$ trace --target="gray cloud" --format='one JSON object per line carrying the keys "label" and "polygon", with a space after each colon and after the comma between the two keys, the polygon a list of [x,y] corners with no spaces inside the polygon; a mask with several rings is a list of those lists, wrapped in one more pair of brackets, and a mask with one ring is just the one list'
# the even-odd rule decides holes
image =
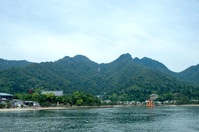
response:
{"label": "gray cloud", "polygon": [[83,0],[69,1],[63,0],[59,1],[51,0],[46,1],[34,0],[35,1],[27,0],[2,0],[0,6],[0,57],[7,59],[24,59],[37,62],[44,61],[53,61],[67,55],[69,56],[73,56],[77,54],[82,54],[99,63],[112,61],[117,58],[120,54],[129,52],[134,57],[142,57],[146,56],[160,61],[167,65],[171,70],[180,71],[191,65],[199,63],[197,56],[199,56],[199,47],[198,42],[199,24],[199,1],[195,0],[190,1],[184,0],[175,0],[171,1],[165,0],[141,0],[137,1],[133,0],[108,0]]}

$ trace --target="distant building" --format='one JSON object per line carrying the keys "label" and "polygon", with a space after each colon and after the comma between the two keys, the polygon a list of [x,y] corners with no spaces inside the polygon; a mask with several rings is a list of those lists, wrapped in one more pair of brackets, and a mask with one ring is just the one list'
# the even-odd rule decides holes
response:
{"label": "distant building", "polygon": [[24,101],[24,103],[26,106],[35,107],[40,107],[39,103],[35,101]]}
{"label": "distant building", "polygon": [[40,93],[45,94],[53,93],[55,96],[63,96],[63,91],[43,91]]}
{"label": "distant building", "polygon": [[103,101],[101,102],[103,103],[111,103],[111,100],[105,100]]}
{"label": "distant building", "polygon": [[19,108],[18,107],[20,108],[23,107],[26,107],[26,104],[25,106],[24,101],[16,99],[13,99],[13,107]]}
{"label": "distant building", "polygon": [[151,94],[150,96],[150,100],[155,100],[159,97],[158,94]]}
{"label": "distant building", "polygon": [[0,93],[0,103],[3,102],[7,101],[8,100],[12,100],[13,99],[13,95],[12,94],[4,93]]}

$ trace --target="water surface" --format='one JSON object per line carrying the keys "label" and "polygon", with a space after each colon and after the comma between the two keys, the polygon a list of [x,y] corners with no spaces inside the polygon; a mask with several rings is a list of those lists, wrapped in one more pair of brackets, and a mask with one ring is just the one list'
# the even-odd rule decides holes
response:
{"label": "water surface", "polygon": [[179,106],[175,107],[173,106],[171,107],[156,107],[152,108],[140,107],[111,108],[86,109],[74,110],[56,110],[36,111],[24,111],[4,112],[0,112],[0,132],[63,132],[135,132],[172,132],[170,131],[179,132],[199,132],[199,106],[190,107],[192,106]]}

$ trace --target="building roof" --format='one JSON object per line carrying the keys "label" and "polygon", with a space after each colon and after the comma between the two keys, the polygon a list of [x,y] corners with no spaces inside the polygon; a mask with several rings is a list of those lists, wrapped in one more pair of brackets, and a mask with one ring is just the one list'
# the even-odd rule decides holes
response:
{"label": "building roof", "polygon": [[152,97],[157,96],[159,95],[157,94],[151,94],[150,97],[154,96]]}
{"label": "building roof", "polygon": [[4,93],[0,93],[0,96],[14,96],[12,94]]}
{"label": "building roof", "polygon": [[158,98],[159,97],[158,94],[151,94],[150,97],[151,100],[154,100]]}
{"label": "building roof", "polygon": [[55,96],[63,96],[63,91],[43,91],[40,93],[45,94],[53,93]]}

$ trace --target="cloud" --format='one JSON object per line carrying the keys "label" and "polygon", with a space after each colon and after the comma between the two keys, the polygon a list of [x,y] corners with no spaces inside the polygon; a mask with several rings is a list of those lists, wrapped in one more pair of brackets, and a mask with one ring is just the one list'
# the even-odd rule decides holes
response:
{"label": "cloud", "polygon": [[0,56],[9,59],[24,59],[37,62],[44,61],[53,61],[61,58],[65,56],[73,56],[77,54],[82,54],[99,63],[105,62],[105,63],[113,61],[120,55],[127,52],[131,53],[133,57],[142,57],[146,56],[161,61],[174,71],[180,71],[186,68],[190,65],[198,63],[198,58],[195,56],[199,56],[198,37],[199,10],[197,6],[199,3],[197,0],[190,1],[182,0],[173,0],[172,2],[165,0],[160,1],[154,0],[142,0],[138,1],[126,0],[122,1],[118,0],[112,0],[108,1],[104,0],[95,0],[97,1],[88,0],[64,1],[66,0],[57,1],[53,0],[45,1],[35,0],[34,2],[30,0],[18,0],[10,1],[2,0],[0,7]]}

